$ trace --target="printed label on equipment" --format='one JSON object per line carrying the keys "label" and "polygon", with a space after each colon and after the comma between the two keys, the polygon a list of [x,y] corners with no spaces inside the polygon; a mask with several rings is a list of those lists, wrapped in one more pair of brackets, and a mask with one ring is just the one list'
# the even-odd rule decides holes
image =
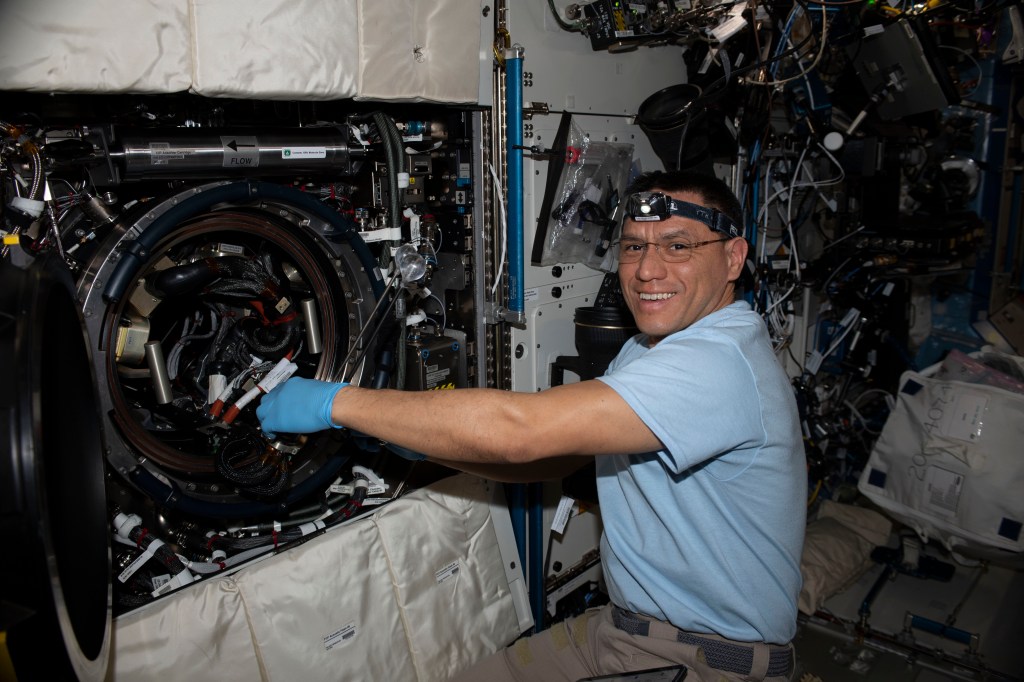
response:
{"label": "printed label on equipment", "polygon": [[356,628],[354,622],[350,623],[330,634],[323,637],[323,642],[327,652],[339,645],[352,640],[356,633]]}
{"label": "printed label on equipment", "polygon": [[151,160],[154,165],[164,165],[168,164],[170,160],[179,160],[184,158],[184,153],[180,151],[171,151],[169,143],[163,142],[151,142],[149,145]]}
{"label": "printed label on equipment", "polygon": [[223,243],[219,243],[217,247],[218,251],[222,253],[229,253],[233,254],[240,255],[244,254],[244,247],[238,245]]}
{"label": "printed label on equipment", "polygon": [[948,420],[944,425],[944,435],[969,442],[978,442],[981,437],[984,417],[987,406],[987,400],[984,396],[968,393],[957,396]]}
{"label": "printed label on equipment", "polygon": [[438,584],[440,584],[455,576],[459,573],[460,569],[459,561],[457,560],[452,562],[435,572],[435,577]]}
{"label": "printed label on equipment", "polygon": [[223,156],[222,168],[253,168],[259,166],[259,152],[257,138],[253,136],[221,136]]}
{"label": "printed label on equipment", "polygon": [[451,373],[450,367],[442,370],[426,373],[426,381],[428,385],[433,385],[439,383]]}
{"label": "printed label on equipment", "polygon": [[938,467],[929,467],[927,475],[927,491],[928,499],[924,502],[935,512],[948,516],[952,516],[956,514],[964,482],[964,476]]}
{"label": "printed label on equipment", "polygon": [[532,288],[524,291],[524,297],[523,295],[524,302],[529,302],[537,300],[539,297],[539,288]]}
{"label": "printed label on equipment", "polygon": [[572,513],[575,502],[573,498],[563,495],[560,500],[558,505],[552,522],[551,529],[554,533],[562,534]]}
{"label": "printed label on equipment", "polygon": [[281,152],[282,159],[322,159],[327,157],[327,151],[326,147],[284,147]]}

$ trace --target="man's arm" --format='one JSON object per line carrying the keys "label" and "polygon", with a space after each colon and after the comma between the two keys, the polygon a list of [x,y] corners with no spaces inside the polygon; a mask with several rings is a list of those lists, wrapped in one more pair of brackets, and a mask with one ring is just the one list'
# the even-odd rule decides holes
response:
{"label": "man's arm", "polygon": [[442,391],[416,392],[346,386],[335,394],[331,410],[333,422],[422,453],[433,459],[460,468],[459,463],[518,464],[572,455],[630,454],[661,449],[659,440],[615,391],[600,381],[592,380],[555,387],[538,393],[511,392],[493,389],[462,389]]}
{"label": "man's arm", "polygon": [[528,483],[560,479],[565,478],[593,460],[593,456],[566,456],[555,457],[524,464],[459,462],[432,457],[428,458],[429,461],[454,469],[503,483]]}

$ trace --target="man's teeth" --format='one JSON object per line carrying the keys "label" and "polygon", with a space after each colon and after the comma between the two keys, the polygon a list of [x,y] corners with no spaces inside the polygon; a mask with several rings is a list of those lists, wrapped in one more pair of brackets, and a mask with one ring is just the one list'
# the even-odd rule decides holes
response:
{"label": "man's teeth", "polygon": [[676,294],[673,293],[639,293],[640,300],[664,300],[670,298]]}

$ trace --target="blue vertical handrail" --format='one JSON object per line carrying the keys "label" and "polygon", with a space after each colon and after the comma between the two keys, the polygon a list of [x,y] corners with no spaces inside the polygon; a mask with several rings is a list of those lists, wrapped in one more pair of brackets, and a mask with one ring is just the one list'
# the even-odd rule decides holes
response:
{"label": "blue vertical handrail", "polygon": [[515,45],[505,51],[506,85],[506,130],[508,202],[507,219],[508,278],[509,284],[508,309],[515,317],[520,318],[524,311],[524,266],[523,191],[523,135],[522,64],[524,51],[521,46]]}
{"label": "blue vertical handrail", "polygon": [[506,484],[505,490],[515,542],[517,547],[520,567],[525,579],[529,578],[526,562],[527,524],[527,515],[526,511],[527,501],[527,484]]}
{"label": "blue vertical handrail", "polygon": [[529,506],[528,532],[529,556],[528,586],[532,612],[534,620],[534,632],[540,632],[544,629],[545,621],[544,614],[546,606],[545,565],[544,549],[543,498],[543,483],[531,483],[528,490]]}

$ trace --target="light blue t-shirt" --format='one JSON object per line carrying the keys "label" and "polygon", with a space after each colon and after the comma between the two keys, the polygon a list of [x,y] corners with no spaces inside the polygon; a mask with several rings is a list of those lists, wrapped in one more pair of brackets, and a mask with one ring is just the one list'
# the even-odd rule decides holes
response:
{"label": "light blue t-shirt", "polygon": [[661,441],[665,450],[645,454],[596,457],[598,494],[604,528],[601,544],[603,570],[613,604],[660,619],[688,631],[712,633],[737,641],[787,643],[795,635],[807,488],[805,460],[795,400],[788,378],[774,356],[763,320],[740,300],[647,348],[644,334],[628,341],[600,380],[615,390]]}

